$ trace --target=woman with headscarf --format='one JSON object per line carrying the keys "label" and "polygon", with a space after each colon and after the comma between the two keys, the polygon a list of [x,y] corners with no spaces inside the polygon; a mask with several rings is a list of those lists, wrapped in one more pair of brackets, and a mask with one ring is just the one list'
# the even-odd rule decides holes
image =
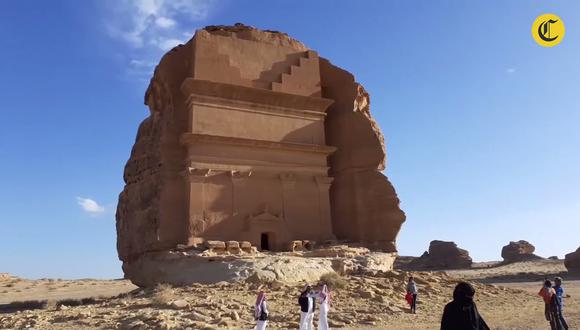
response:
{"label": "woman with headscarf", "polygon": [[475,303],[473,299],[475,293],[475,289],[469,283],[461,282],[457,284],[453,293],[453,301],[449,303],[445,306],[441,324],[441,330],[488,330],[490,329],[481,316],[478,311]]}
{"label": "woman with headscarf", "polygon": [[312,287],[310,285],[306,285],[300,296],[298,300],[301,310],[300,326],[299,330],[312,330],[313,326],[313,319],[315,307],[315,297],[318,295],[312,291]]}
{"label": "woman with headscarf", "polygon": [[254,314],[255,320],[257,321],[256,330],[265,330],[266,328],[268,316],[269,313],[267,309],[265,292],[263,290],[259,292],[256,300]]}
{"label": "woman with headscarf", "polygon": [[539,292],[538,295],[542,297],[544,301],[545,305],[545,316],[546,320],[550,323],[552,329],[554,329],[554,324],[552,316],[552,311],[550,307],[550,305],[552,301],[552,297],[556,294],[554,289],[552,288],[552,284],[550,280],[545,280],[544,284],[542,288]]}
{"label": "woman with headscarf", "polygon": [[328,320],[327,315],[330,307],[331,297],[331,293],[328,288],[326,284],[324,284],[321,291],[318,296],[319,296],[320,306],[320,311],[318,325],[318,330],[329,330]]}

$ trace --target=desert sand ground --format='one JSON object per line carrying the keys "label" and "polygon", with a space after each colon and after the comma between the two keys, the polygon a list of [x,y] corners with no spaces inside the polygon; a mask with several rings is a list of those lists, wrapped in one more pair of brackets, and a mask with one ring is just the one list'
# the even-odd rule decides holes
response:
{"label": "desert sand ground", "polygon": [[127,280],[94,280],[90,279],[76,280],[49,279],[31,280],[16,278],[12,278],[0,282],[0,305],[9,303],[15,301],[38,300],[53,300],[74,299],[106,297],[110,297],[118,295],[122,293],[129,292],[137,288]]}
{"label": "desert sand ground", "polygon": [[[259,283],[196,285],[184,288],[159,287],[155,289],[138,289],[127,281],[121,280],[102,281],[94,280],[65,281],[61,280],[26,280],[14,278],[0,281],[0,328],[75,329],[249,329],[253,327],[252,306]],[[493,264],[489,268],[485,265],[468,270],[441,272],[412,272],[418,279],[420,294],[417,314],[409,314],[404,301],[404,282],[409,272],[398,271],[345,277],[346,287],[334,290],[332,307],[329,317],[334,328],[356,329],[438,329],[443,307],[450,299],[453,287],[461,278],[471,281],[477,288],[476,300],[480,311],[492,329],[549,329],[543,317],[543,304],[537,294],[544,276],[562,275],[567,296],[565,313],[571,329],[580,328],[580,278],[566,275],[561,261],[535,261],[502,266]],[[265,287],[272,318],[268,328],[296,328],[299,316],[296,300],[302,285],[286,285],[282,283],[273,283]],[[49,300],[40,309],[16,311],[8,302],[26,300]],[[80,298],[88,298],[82,306]]]}

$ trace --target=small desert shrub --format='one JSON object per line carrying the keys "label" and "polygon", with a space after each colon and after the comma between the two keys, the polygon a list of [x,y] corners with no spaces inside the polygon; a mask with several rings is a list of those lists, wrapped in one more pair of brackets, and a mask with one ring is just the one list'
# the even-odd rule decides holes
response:
{"label": "small desert shrub", "polygon": [[156,286],[154,290],[153,295],[151,299],[153,304],[158,306],[167,305],[170,301],[174,299],[174,294],[173,289],[170,284],[161,283]]}
{"label": "small desert shrub", "polygon": [[55,310],[57,306],[57,301],[55,300],[49,299],[51,300],[46,300],[42,307],[43,309],[50,310]]}
{"label": "small desert shrub", "polygon": [[18,311],[41,309],[48,310],[53,310],[57,309],[57,307],[65,305],[66,306],[77,306],[95,304],[101,302],[100,300],[92,297],[88,298],[56,300],[51,299],[47,300],[36,300],[18,301],[14,301],[8,304],[4,304],[0,305],[0,314],[8,312],[11,313]]}
{"label": "small desert shrub", "polygon": [[95,304],[99,302],[98,298],[90,297],[88,298],[83,298],[79,299],[71,298],[63,299],[58,301],[58,305],[64,305],[68,307]]}
{"label": "small desert shrub", "polygon": [[4,307],[8,309],[19,310],[26,310],[43,309],[47,302],[48,301],[38,300],[29,300],[27,301],[15,301],[2,307]]}
{"label": "small desert shrub", "polygon": [[329,288],[334,289],[341,289],[347,286],[347,281],[344,279],[338,274],[333,272],[329,272],[329,273],[324,274],[320,277],[320,281],[322,284],[326,284]]}

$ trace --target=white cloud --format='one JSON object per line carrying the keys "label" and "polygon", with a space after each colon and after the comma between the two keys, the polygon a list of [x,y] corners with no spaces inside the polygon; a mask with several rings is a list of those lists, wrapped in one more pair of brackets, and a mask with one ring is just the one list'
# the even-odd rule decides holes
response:
{"label": "white cloud", "polygon": [[139,68],[151,68],[155,66],[156,64],[155,62],[142,60],[136,59],[131,59],[129,62],[129,63],[132,67]]}
{"label": "white cloud", "polygon": [[161,28],[170,28],[175,26],[176,24],[176,22],[172,19],[164,17],[157,17],[155,21],[156,25]]}
{"label": "white cloud", "polygon": [[129,73],[139,73],[150,76],[153,65],[141,65],[145,63],[156,63],[164,52],[181,43],[185,43],[191,36],[193,32],[200,22],[206,19],[215,0],[109,0],[101,3],[105,6],[105,14],[103,18],[105,29],[109,36],[116,40],[121,42],[121,49],[119,53],[123,54]]}
{"label": "white cloud", "polygon": [[105,212],[105,207],[102,206],[98,204],[95,200],[88,198],[80,197],[76,197],[78,205],[85,211],[91,215],[94,216],[101,214]]}
{"label": "white cloud", "polygon": [[179,44],[183,43],[181,40],[177,39],[164,39],[162,40],[158,40],[156,44],[161,50],[166,51],[170,50],[171,49]]}
{"label": "white cloud", "polygon": [[506,70],[506,71],[508,74],[512,74],[516,72],[516,68],[509,68],[507,69]]}

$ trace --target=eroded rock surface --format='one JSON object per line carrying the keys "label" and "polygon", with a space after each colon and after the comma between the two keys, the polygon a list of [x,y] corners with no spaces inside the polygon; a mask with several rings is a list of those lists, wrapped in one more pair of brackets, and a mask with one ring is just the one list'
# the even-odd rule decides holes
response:
{"label": "eroded rock surface", "polygon": [[507,245],[503,247],[501,253],[502,257],[506,263],[513,262],[525,261],[538,259],[542,259],[542,258],[534,254],[535,248],[532,244],[524,240],[518,241],[512,241]]}
{"label": "eroded rock surface", "polygon": [[160,282],[165,282],[177,285],[190,285],[196,283],[237,282],[261,282],[268,283],[276,281],[283,283],[310,282],[318,280],[322,275],[329,273],[337,273],[343,275],[392,270],[395,253],[374,252],[362,247],[355,248],[342,245],[306,251],[281,253],[266,253],[258,252],[237,254],[226,251],[217,253],[210,250],[201,251],[193,249],[150,252],[142,255],[135,261],[123,265],[124,272],[136,285],[147,287]]}
{"label": "eroded rock surface", "polygon": [[[384,253],[396,253],[396,238],[405,217],[393,186],[382,173],[386,163],[384,137],[370,113],[370,97],[361,85],[355,82],[353,75],[335,66],[286,34],[236,24],[232,26],[210,26],[198,31],[190,41],[173,49],[164,56],[157,67],[145,96],[150,115],[142,123],[124,173],[125,187],[119,198],[117,213],[118,253],[129,278],[137,273],[142,255],[167,252],[178,246],[206,247],[212,251],[240,253],[245,249],[278,251],[309,250],[317,243],[338,239],[356,243]],[[209,242],[223,242],[219,246]]]}
{"label": "eroded rock surface", "polygon": [[453,242],[435,240],[430,243],[429,251],[424,253],[421,257],[415,259],[407,265],[413,268],[426,269],[455,269],[470,268],[472,264],[472,259],[469,255],[468,251],[460,248]]}
{"label": "eroded rock surface", "polygon": [[574,252],[565,255],[565,265],[568,271],[574,273],[580,273],[580,248],[579,248]]}
{"label": "eroded rock surface", "polygon": [[[257,282],[217,283],[206,285],[197,284],[181,287],[161,286],[136,290],[113,298],[95,298],[87,304],[71,305],[71,299],[54,302],[45,309],[27,310],[16,313],[0,313],[0,329],[221,329],[251,329],[255,327],[253,310],[258,287],[266,291],[270,316],[267,329],[297,329],[300,316],[296,303],[296,298],[304,287],[302,283]],[[345,287],[332,287],[332,305],[328,315],[331,328],[356,329],[405,329],[411,324],[413,329],[433,329],[440,321],[441,312],[450,299],[457,280],[442,273],[414,272],[422,303],[417,315],[409,313],[404,297],[408,273],[390,271],[362,276],[344,276]],[[486,321],[494,311],[505,310],[510,304],[526,311],[532,310],[536,315],[537,297],[526,292],[473,282],[477,292],[478,307],[486,312]],[[511,311],[509,313],[522,320],[520,324],[529,325],[529,319]],[[315,325],[320,313],[315,313]],[[320,281],[309,282],[314,285]],[[421,322],[422,326],[417,326],[417,322]],[[506,318],[500,318],[504,323]]]}
{"label": "eroded rock surface", "polygon": [[386,167],[386,153],[384,137],[370,113],[370,97],[362,85],[356,83],[352,74],[335,66],[325,59],[321,59],[320,65],[323,96],[336,101],[330,106],[325,123],[325,133],[328,144],[338,148],[330,157],[330,172],[334,179],[330,192],[334,231],[338,239],[344,239],[368,243],[390,252],[396,252],[396,239],[402,224],[405,220],[405,215],[399,207],[399,200],[392,184],[382,172]]}

